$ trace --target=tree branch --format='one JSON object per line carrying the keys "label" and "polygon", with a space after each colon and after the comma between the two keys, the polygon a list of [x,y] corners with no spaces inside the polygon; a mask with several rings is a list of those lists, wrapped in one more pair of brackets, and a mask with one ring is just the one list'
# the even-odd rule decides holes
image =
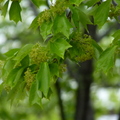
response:
{"label": "tree branch", "polygon": [[65,120],[65,115],[64,111],[63,102],[61,96],[61,90],[59,80],[59,78],[56,82],[55,86],[56,88],[58,99],[59,109],[60,107],[61,120]]}

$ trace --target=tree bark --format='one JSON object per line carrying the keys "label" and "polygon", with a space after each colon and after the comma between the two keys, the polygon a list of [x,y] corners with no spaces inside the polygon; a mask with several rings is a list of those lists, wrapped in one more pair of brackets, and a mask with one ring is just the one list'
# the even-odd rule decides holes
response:
{"label": "tree bark", "polygon": [[92,66],[92,60],[88,60],[90,61],[87,61],[83,63],[80,64],[80,67],[78,71],[80,72],[78,73],[82,75],[81,76],[79,79],[78,84],[79,85],[76,94],[77,98],[76,96],[76,107],[75,116],[75,120],[93,120],[93,115],[90,114],[93,114],[88,112],[90,112],[89,110],[91,106],[90,105],[90,87],[93,80],[92,78],[93,66],[92,68],[93,64]]}

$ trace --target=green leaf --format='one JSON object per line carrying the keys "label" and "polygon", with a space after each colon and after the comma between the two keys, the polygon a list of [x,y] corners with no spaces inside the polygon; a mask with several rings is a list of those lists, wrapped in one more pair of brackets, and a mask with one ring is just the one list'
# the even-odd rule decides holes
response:
{"label": "green leaf", "polygon": [[15,79],[17,74],[20,69],[21,68],[15,68],[11,70],[8,75],[6,79],[5,84],[7,84],[11,86],[14,86],[13,82]]}
{"label": "green leaf", "polygon": [[102,53],[100,56],[100,57],[97,62],[97,71],[100,70],[101,70],[106,73],[106,71],[107,73],[109,69],[110,71],[110,67],[111,69],[114,65],[114,56],[116,49],[117,46],[112,46],[108,48],[103,52]]}
{"label": "green leaf", "polygon": [[38,7],[41,5],[46,5],[46,3],[47,5],[46,0],[32,0],[33,3]]}
{"label": "green leaf", "polygon": [[38,82],[38,89],[43,92],[44,96],[47,97],[49,89],[50,83],[50,78],[51,80],[50,76],[51,78],[50,74],[50,70],[47,62],[42,63],[40,64],[40,68],[36,76],[36,78]]}
{"label": "green leaf", "polygon": [[106,22],[108,17],[110,6],[111,0],[107,0],[107,1],[101,3],[97,8],[98,9],[94,9],[96,10],[93,12],[94,21],[94,24],[96,24],[100,27],[102,27]]}
{"label": "green leaf", "polygon": [[120,37],[120,30],[119,30],[115,31],[115,32],[112,36],[115,38]]}
{"label": "green leaf", "polygon": [[24,80],[23,82],[21,81],[19,81],[12,89],[9,93],[8,96],[8,100],[11,100],[11,103],[14,103],[12,102],[18,100],[23,99],[23,98],[25,94],[26,93],[22,91],[24,91],[25,84]]}
{"label": "green leaf", "polygon": [[64,56],[65,50],[71,47],[73,47],[63,38],[59,38],[54,41],[51,41],[50,44],[50,49],[52,53],[54,53],[60,57],[64,59]]}
{"label": "green leaf", "polygon": [[6,79],[7,76],[13,68],[14,64],[14,61],[12,60],[7,60],[4,65],[2,71],[2,78],[5,79]]}
{"label": "green leaf", "polygon": [[29,101],[31,105],[35,104],[36,103],[41,106],[41,99],[39,95],[37,94],[39,94],[38,91],[38,83],[35,81],[32,85],[30,90]]}
{"label": "green leaf", "polygon": [[57,63],[53,63],[49,65],[51,74],[53,77],[55,76],[59,77],[59,67]]}
{"label": "green leaf", "polygon": [[4,5],[2,9],[2,14],[5,18],[8,8],[9,0],[4,4]]}
{"label": "green leaf", "polygon": [[15,53],[17,53],[19,49],[17,48],[13,49],[12,49],[5,53],[3,54],[8,57],[13,57],[11,56],[15,55]]}
{"label": "green leaf", "polygon": [[0,86],[0,96],[2,92],[4,88],[4,87],[3,83],[1,83]]}
{"label": "green leaf", "polygon": [[17,73],[13,82],[13,84],[15,84],[19,81],[22,76],[22,74],[25,68],[23,67],[21,67]]}
{"label": "green leaf", "polygon": [[21,62],[21,64],[24,68],[25,67],[29,66],[29,56],[27,54],[26,58],[25,56]]}
{"label": "green leaf", "polygon": [[119,7],[120,7],[120,0],[115,0]]}
{"label": "green leaf", "polygon": [[92,24],[92,23],[89,18],[85,13],[80,10],[80,8],[75,6],[76,7],[70,7],[70,8],[72,12],[72,18],[77,28],[79,26],[79,22],[83,25],[86,30],[87,30],[87,24]]}
{"label": "green leaf", "polygon": [[18,1],[13,1],[10,7],[9,13],[10,19],[11,20],[15,21],[17,24],[18,21],[22,21],[21,16],[20,12],[21,14],[21,9],[20,5]]}
{"label": "green leaf", "polygon": [[70,0],[68,1],[72,4],[78,5],[83,1],[85,0]]}
{"label": "green leaf", "polygon": [[[26,83],[25,81],[22,82],[18,84],[20,84],[18,88],[18,91],[15,97],[15,100],[18,100],[17,102],[17,104],[20,99],[21,101],[22,100],[26,97],[26,93],[25,89]],[[21,80],[22,80],[22,79],[21,78]]]}
{"label": "green leaf", "polygon": [[37,29],[39,25],[38,22],[38,18],[40,17],[41,13],[36,17],[35,18],[32,22],[29,28],[35,30]]}
{"label": "green leaf", "polygon": [[71,31],[73,27],[69,21],[66,17],[65,15],[57,15],[53,23],[53,28],[52,26],[53,32],[54,34],[61,33],[67,37],[68,39],[69,37],[69,36],[71,33]]}
{"label": "green leaf", "polygon": [[98,59],[103,51],[102,49],[97,42],[93,40],[92,43],[93,46],[95,50],[95,58]]}
{"label": "green leaf", "polygon": [[119,30],[115,31],[116,32],[112,35],[114,38],[113,43],[116,43],[120,38],[120,30]]}
{"label": "green leaf", "polygon": [[53,23],[50,21],[48,22],[46,22],[42,23],[42,24],[40,28],[40,32],[43,37],[44,40],[46,40],[47,36],[52,33],[52,29],[51,31]]}
{"label": "green leaf", "polygon": [[16,60],[15,66],[19,64],[21,60],[29,54],[33,46],[32,44],[28,44],[24,46],[18,51],[18,52],[15,58],[13,59]]}
{"label": "green leaf", "polygon": [[92,6],[100,0],[87,0],[86,3],[87,6],[90,7]]}

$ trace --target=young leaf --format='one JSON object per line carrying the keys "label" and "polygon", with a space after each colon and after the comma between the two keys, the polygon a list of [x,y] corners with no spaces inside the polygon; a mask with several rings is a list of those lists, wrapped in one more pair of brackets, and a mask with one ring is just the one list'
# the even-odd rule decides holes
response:
{"label": "young leaf", "polygon": [[55,76],[59,77],[59,67],[57,63],[53,63],[49,65],[51,74],[53,77]]}
{"label": "young leaf", "polygon": [[21,65],[25,67],[24,68],[28,66],[29,66],[29,56],[27,54],[26,58],[25,56],[21,62]]}
{"label": "young leaf", "polygon": [[71,4],[79,5],[79,4],[83,1],[85,0],[69,0]]}
{"label": "young leaf", "polygon": [[4,4],[4,5],[2,9],[2,14],[5,18],[8,8],[9,0]]}
{"label": "young leaf", "polygon": [[12,49],[5,53],[3,54],[8,57],[12,57],[15,53],[17,53],[19,49],[17,48],[13,49]]}
{"label": "young leaf", "polygon": [[44,5],[45,4],[46,6],[46,0],[32,0],[33,3],[38,7],[43,4]]}
{"label": "young leaf", "polygon": [[31,105],[35,104],[36,103],[41,106],[41,99],[38,94],[38,83],[35,81],[32,85],[30,90],[29,101]]}
{"label": "young leaf", "polygon": [[13,84],[16,84],[20,79],[25,68],[23,67],[21,67],[17,73],[13,82]]}
{"label": "young leaf", "polygon": [[70,34],[71,34],[71,30],[73,27],[69,21],[66,17],[65,15],[57,15],[53,23],[53,25],[52,29],[54,34],[61,33],[67,37],[68,39]]}
{"label": "young leaf", "polygon": [[21,8],[19,2],[20,1],[13,1],[10,7],[9,13],[10,19],[11,20],[15,21],[17,24],[18,21],[22,21],[21,16],[20,12],[21,14]]}
{"label": "young leaf", "polygon": [[93,46],[95,50],[95,58],[98,59],[103,51],[101,47],[99,46],[97,42],[93,40],[92,43]]}
{"label": "young leaf", "polygon": [[100,27],[102,27],[105,23],[107,20],[109,12],[110,6],[110,4],[111,0],[106,0],[108,1],[103,2],[99,5],[97,9],[95,9],[95,11],[93,13],[94,20],[94,24],[96,24]]}
{"label": "young leaf", "polygon": [[116,43],[120,38],[120,30],[119,30],[115,31],[116,32],[112,35],[114,38],[113,43]]}
{"label": "young leaf", "polygon": [[39,14],[32,22],[29,28],[35,30],[38,28],[39,24],[38,23],[38,19],[41,14]]}
{"label": "young leaf", "polygon": [[116,49],[117,46],[112,46],[108,48],[100,55],[100,57],[97,62],[97,71],[100,70],[104,71],[105,73],[109,71],[107,70],[111,70],[109,69],[112,68],[114,64],[114,56]]}
{"label": "young leaf", "polygon": [[13,68],[14,64],[14,61],[12,60],[7,60],[3,67],[2,72],[2,78],[4,79],[5,77],[5,80],[7,76]]}
{"label": "young leaf", "polygon": [[86,3],[87,6],[90,7],[92,6],[100,0],[87,0]]}
{"label": "young leaf", "polygon": [[120,0],[115,0],[119,7],[120,7]]}
{"label": "young leaf", "polygon": [[11,103],[13,103],[13,101],[23,99],[25,93],[23,94],[24,89],[25,85],[25,82],[21,80],[21,81],[18,82],[12,89],[9,93],[8,96],[8,100],[11,100]]}
{"label": "young leaf", "polygon": [[[15,101],[16,99],[18,104],[18,101],[24,99],[26,95],[25,86],[26,86],[26,82],[24,81],[22,82],[21,82],[19,86],[18,91],[15,97]],[[22,80],[22,79],[21,78],[21,80]]]}
{"label": "young leaf", "polygon": [[54,53],[60,57],[64,59],[64,56],[65,50],[71,47],[72,47],[66,40],[62,38],[57,38],[59,39],[55,39],[57,40],[53,42],[51,40],[50,45],[50,49],[52,53]]}
{"label": "young leaf", "polygon": [[9,73],[8,76],[5,77],[7,77],[5,81],[5,84],[7,84],[11,86],[14,86],[13,82],[15,79],[17,74],[20,69],[21,68],[16,68],[12,69]]}
{"label": "young leaf", "polygon": [[72,12],[72,17],[74,22],[77,28],[79,26],[79,22],[81,22],[81,23],[87,31],[87,24],[92,24],[92,23],[87,15],[78,8],[80,7],[70,7],[70,8]]}
{"label": "young leaf", "polygon": [[16,60],[15,66],[18,65],[23,58],[28,55],[31,50],[33,45],[32,44],[28,44],[24,46],[18,51],[18,52],[15,58],[13,59]]}
{"label": "young leaf", "polygon": [[36,80],[38,81],[38,89],[43,92],[44,96],[47,97],[49,89],[50,81],[51,77],[50,79],[51,75],[50,77],[50,70],[47,62],[42,63],[40,64],[40,68],[36,76]]}
{"label": "young leaf", "polygon": [[53,23],[50,21],[48,22],[46,22],[42,23],[42,24],[40,28],[40,32],[43,37],[44,40],[46,40],[47,36],[52,33],[52,29],[51,31]]}

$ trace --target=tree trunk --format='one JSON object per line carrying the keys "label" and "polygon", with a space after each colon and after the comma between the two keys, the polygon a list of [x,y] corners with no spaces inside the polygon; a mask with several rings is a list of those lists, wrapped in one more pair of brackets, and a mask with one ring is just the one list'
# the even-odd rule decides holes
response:
{"label": "tree trunk", "polygon": [[80,67],[78,71],[80,75],[80,77],[78,83],[79,87],[78,85],[78,89],[76,93],[76,107],[75,116],[75,120],[93,120],[93,115],[90,109],[91,109],[90,98],[90,87],[93,80],[92,77],[92,73],[93,69],[92,64],[92,60],[88,60],[90,61],[87,61],[83,63],[80,64]]}

